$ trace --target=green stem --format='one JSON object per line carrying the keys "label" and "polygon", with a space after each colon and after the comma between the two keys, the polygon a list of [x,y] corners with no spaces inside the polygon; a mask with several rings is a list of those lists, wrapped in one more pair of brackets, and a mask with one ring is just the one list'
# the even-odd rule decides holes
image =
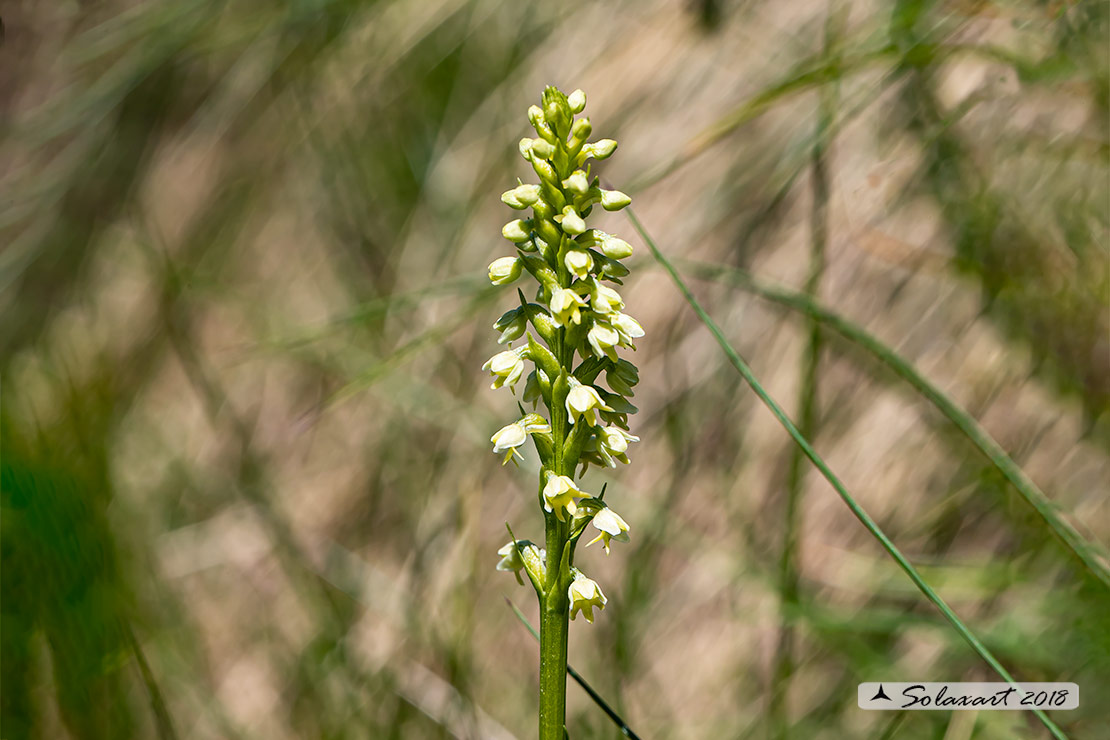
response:
{"label": "green stem", "polygon": [[[541,651],[539,733],[540,740],[563,740],[564,735],[566,696],[566,673],[568,642],[568,596],[565,590],[556,586],[548,590],[541,608],[540,627],[540,647]],[[548,557],[553,557],[550,548]]]}
{"label": "green stem", "polygon": [[[540,740],[563,740],[565,719],[567,660],[569,621],[568,573],[563,572],[562,555],[567,543],[569,526],[549,512],[545,517],[545,543],[547,554],[545,590],[540,599],[540,693],[539,734]],[[569,434],[564,389],[561,394],[562,384],[552,378],[552,406],[549,410],[551,416],[554,442],[553,466],[555,475],[573,475],[573,468],[568,472],[564,449]],[[556,350],[561,365],[570,372],[565,339],[566,329],[559,329]],[[541,490],[545,482],[541,471]]]}

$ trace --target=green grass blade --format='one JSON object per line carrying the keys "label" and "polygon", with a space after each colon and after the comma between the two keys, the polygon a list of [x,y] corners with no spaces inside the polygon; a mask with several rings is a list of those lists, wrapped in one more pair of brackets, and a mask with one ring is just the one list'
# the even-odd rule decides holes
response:
{"label": "green grass blade", "polygon": [[766,299],[802,313],[870,353],[908,383],[932,404],[961,431],[1010,483],[1042,519],[1054,534],[1088,571],[1106,587],[1110,589],[1110,571],[1093,545],[1058,513],[1056,506],[977,421],[892,349],[862,328],[821,305],[811,297],[756,279],[743,270],[693,261],[680,260],[683,269],[700,277],[722,279]]}
{"label": "green grass blade", "polygon": [[[567,669],[568,673],[619,728],[623,736],[627,737],[633,740],[641,740],[638,736],[599,694],[568,664]],[[538,642],[539,634],[513,602],[506,597],[506,602],[513,611],[516,616]]]}
{"label": "green grass blade", "polygon": [[[719,328],[697,300],[673,265],[660,251],[640,221],[630,209],[626,209],[629,218],[651,251],[654,257],[668,273],[681,293],[702,322],[706,325],[731,363],[823,476],[832,486],[854,515],[898,564],[916,586],[981,658],[1007,682],[1015,684],[1015,680],[987,648],[924,579],[917,570],[854,498],[835,474],[801,434],[783,410],[761,385],[749,366],[732,347]],[[1065,739],[1067,735],[1042,711],[1038,709],[1033,712],[1057,740]]]}

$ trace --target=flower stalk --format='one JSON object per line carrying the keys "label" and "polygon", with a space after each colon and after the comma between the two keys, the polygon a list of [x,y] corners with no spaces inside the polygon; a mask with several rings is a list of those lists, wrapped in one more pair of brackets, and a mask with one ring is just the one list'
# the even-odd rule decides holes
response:
{"label": "flower stalk", "polygon": [[507,387],[514,393],[518,382],[524,379],[523,403],[545,407],[548,416],[530,412],[496,432],[491,439],[494,452],[515,463],[524,458],[519,449],[531,438],[539,458],[538,507],[544,519],[544,549],[517,537],[499,550],[499,570],[526,572],[540,602],[540,666],[539,723],[541,740],[564,739],[569,621],[581,613],[589,623],[608,602],[600,586],[574,566],[575,549],[588,524],[593,523],[607,555],[611,541],[628,542],[628,523],[577,483],[591,465],[610,467],[629,462],[627,445],[640,439],[628,433],[628,416],[637,410],[628,400],[639,377],[635,365],[617,355],[618,348],[636,349],[632,341],[645,335],[640,323],[623,312],[626,304],[614,288],[629,271],[619,262],[633,253],[626,241],[589,226],[588,219],[595,206],[614,212],[628,206],[630,198],[619,191],[603,189],[592,165],[612,155],[618,144],[610,139],[587,141],[593,130],[588,118],[576,118],[587,102],[580,89],[569,96],[548,86],[539,105],[529,108],[528,119],[538,136],[520,140],[519,150],[539,178],[539,183],[521,183],[501,196],[502,202],[516,211],[531,211],[531,216],[517,218],[504,225],[501,235],[516,246],[516,254],[496,259],[489,267],[489,278],[494,285],[508,285],[527,275],[537,283],[533,301],[518,289],[519,306],[505,313],[494,325],[505,348],[483,366],[493,377],[492,389]]}

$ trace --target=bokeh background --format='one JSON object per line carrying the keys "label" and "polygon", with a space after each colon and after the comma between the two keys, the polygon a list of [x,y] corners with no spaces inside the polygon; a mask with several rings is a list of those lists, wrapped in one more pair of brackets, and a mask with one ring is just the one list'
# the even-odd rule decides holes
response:
{"label": "bokeh background", "polygon": [[[1110,738],[1110,593],[954,424],[890,364],[893,352],[986,428],[1104,562],[1110,527],[1109,3],[1083,0],[508,2],[504,0],[152,0],[6,0],[1,6],[0,375],[2,379],[2,738],[525,738],[535,735],[538,648],[503,599],[537,619],[531,591],[493,568],[509,520],[518,536],[540,538],[532,454],[519,469],[500,467],[487,439],[518,413],[512,396],[490,390],[480,364],[497,350],[491,323],[516,300],[514,288],[490,288],[484,266],[508,251],[498,229],[513,216],[498,196],[530,173],[515,149],[544,84],[585,89],[595,133],[621,142],[601,173],[635,198],[634,210],[717,322],[871,515],[1018,680],[1079,682],[1082,708],[1053,716],[1071,738]],[[859,712],[855,684],[867,680],[991,680],[995,677],[808,466],[727,360],[622,214],[602,214],[600,223],[637,247],[624,298],[648,332],[633,359],[641,369],[631,466],[587,475],[632,525],[632,544],[578,558],[610,598],[596,624],[573,623],[570,661],[644,738],[1045,738],[1048,732],[1027,712]],[[618,737],[605,715],[572,683],[567,723],[573,739]],[[807,318],[805,294],[875,339],[874,347]]]}

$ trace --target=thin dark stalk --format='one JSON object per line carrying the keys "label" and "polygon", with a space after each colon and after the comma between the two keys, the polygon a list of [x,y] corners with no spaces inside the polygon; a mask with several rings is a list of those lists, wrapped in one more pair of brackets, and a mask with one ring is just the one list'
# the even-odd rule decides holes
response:
{"label": "thin dark stalk", "polygon": [[[640,740],[639,736],[634,732],[620,716],[605,700],[597,691],[593,689],[573,667],[567,664],[566,668],[567,672],[614,723],[625,737],[635,740]],[[525,626],[535,639],[540,640],[539,634],[512,601],[506,598],[506,602],[521,622]]]}
{"label": "thin dark stalk", "polygon": [[152,710],[154,714],[158,737],[162,740],[176,740],[178,736],[174,727],[171,716],[166,706],[163,695],[142,649],[141,645],[135,636],[133,628],[130,624],[125,624],[125,632],[133,652],[144,684],[148,692]]}

